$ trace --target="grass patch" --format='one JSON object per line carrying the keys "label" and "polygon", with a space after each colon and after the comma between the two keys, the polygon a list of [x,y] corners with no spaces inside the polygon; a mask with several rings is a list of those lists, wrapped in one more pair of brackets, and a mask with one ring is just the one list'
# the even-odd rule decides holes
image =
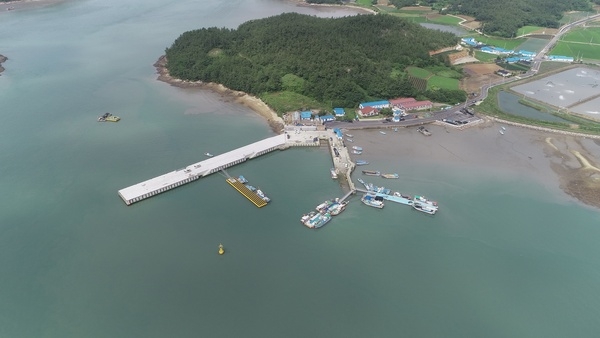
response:
{"label": "grass patch", "polygon": [[394,68],[391,72],[390,77],[394,79],[401,78],[406,74],[403,70]]}
{"label": "grass patch", "polygon": [[455,17],[446,15],[443,15],[427,20],[432,22],[441,24],[458,26],[462,19]]}
{"label": "grass patch", "polygon": [[600,44],[600,28],[595,27],[593,28],[581,28],[575,29],[562,36],[561,41],[570,42],[591,43]]}
{"label": "grass patch", "polygon": [[425,79],[426,79],[432,75],[433,75],[431,72],[425,69],[416,67],[408,67],[407,70],[408,73],[413,76],[418,78]]}
{"label": "grass patch", "polygon": [[437,76],[445,77],[447,78],[460,79],[464,76],[462,74],[454,70],[450,69],[446,69],[439,71],[435,72]]}
{"label": "grass patch", "polygon": [[476,50],[475,53],[475,58],[484,63],[493,62],[497,59],[497,55],[486,53],[479,51]]}
{"label": "grass patch", "polygon": [[593,45],[578,43],[559,41],[549,54],[552,55],[570,56],[576,58],[579,56],[586,59],[600,60],[600,49],[598,45]]}
{"label": "grass patch", "polygon": [[301,109],[326,109],[331,110],[331,108],[313,99],[300,94],[289,91],[283,91],[281,92],[268,93],[261,95],[260,99],[264,101],[268,105],[280,116],[284,113]]}
{"label": "grass patch", "polygon": [[517,30],[517,36],[519,36],[532,33],[541,29],[544,29],[544,27],[536,26],[523,26]]}
{"label": "grass patch", "polygon": [[370,0],[356,0],[356,3],[363,6],[372,6],[372,1]]}
{"label": "grass patch", "polygon": [[450,78],[436,75],[429,78],[427,84],[427,88],[430,89],[443,89],[458,90],[459,88],[459,80],[452,78]]}

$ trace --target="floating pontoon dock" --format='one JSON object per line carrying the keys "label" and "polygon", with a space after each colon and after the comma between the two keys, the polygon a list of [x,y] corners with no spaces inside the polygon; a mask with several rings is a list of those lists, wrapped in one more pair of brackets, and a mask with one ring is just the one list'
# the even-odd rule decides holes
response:
{"label": "floating pontoon dock", "polygon": [[227,182],[228,183],[239,192],[254,204],[258,207],[260,208],[268,204],[267,203],[267,202],[261,198],[254,192],[249,189],[242,183],[236,179],[234,178],[229,178],[228,177]]}

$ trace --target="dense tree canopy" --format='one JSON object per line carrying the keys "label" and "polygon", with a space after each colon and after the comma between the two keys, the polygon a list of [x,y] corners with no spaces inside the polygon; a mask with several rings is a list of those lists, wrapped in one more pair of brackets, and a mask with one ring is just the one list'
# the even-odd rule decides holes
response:
{"label": "dense tree canopy", "polygon": [[289,90],[337,106],[351,107],[366,99],[387,98],[405,95],[410,96],[426,93],[417,93],[404,76],[393,76],[409,66],[427,67],[441,64],[443,60],[429,56],[428,51],[456,44],[458,39],[452,34],[426,29],[416,24],[388,15],[362,15],[339,18],[320,18],[293,13],[288,13],[277,16],[246,22],[234,30],[222,28],[206,28],[183,33],[166,52],[168,62],[167,67],[172,75],[182,79],[221,83],[230,88],[258,95],[267,92]]}
{"label": "dense tree canopy", "polygon": [[[493,0],[428,0],[427,4],[440,3],[447,4],[446,11],[450,13],[455,13],[473,16],[479,21],[484,22],[483,29],[484,33],[498,36],[509,37],[514,36],[519,28],[526,25],[540,26],[554,28],[560,27],[559,21],[565,12],[572,10],[584,11],[592,9],[588,0],[505,0],[501,1]],[[406,1],[402,0],[391,0],[396,6],[406,6]]]}

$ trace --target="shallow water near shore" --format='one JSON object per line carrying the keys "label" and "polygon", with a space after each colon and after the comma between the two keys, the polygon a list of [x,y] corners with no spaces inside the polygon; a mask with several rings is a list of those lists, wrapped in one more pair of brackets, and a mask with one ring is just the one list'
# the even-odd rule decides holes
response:
{"label": "shallow water near shore", "polygon": [[[544,179],[538,181],[535,171],[510,170],[509,165],[487,170],[485,166],[420,156],[424,138],[407,138],[396,147],[404,150],[388,156],[382,146],[394,133],[353,132],[372,164],[367,168],[400,173],[400,180],[371,179],[374,183],[407,193],[423,194],[440,202],[440,212],[432,217],[389,202],[383,210],[366,207],[354,196],[346,211],[316,232],[301,226],[299,218],[325,199],[342,196],[345,190],[328,175],[332,160],[326,148],[280,150],[227,170],[232,175],[243,175],[273,198],[273,203],[259,210],[228,186],[219,173],[129,207],[116,195],[119,189],[201,160],[206,152],[217,154],[273,135],[266,121],[248,109],[208,91],[176,88],[155,80],[153,63],[183,31],[206,26],[233,27],[247,20],[293,11],[323,16],[352,14],[352,10],[308,7],[273,0],[141,1],[90,0],[68,2],[35,10],[0,14],[0,53],[10,58],[0,79],[0,173],[0,272],[0,337],[193,337],[215,335],[226,337],[594,337],[600,330],[600,260],[600,218],[598,210],[581,206]],[[518,144],[510,129],[505,136],[517,145],[489,141],[490,134],[465,133],[473,147],[494,144],[499,154],[515,148],[536,160],[539,154]],[[98,123],[95,118],[107,111],[123,118],[119,123]],[[217,245],[222,242],[228,253],[217,256]],[[466,156],[444,143],[453,156]],[[435,139],[444,130],[432,128]]]}

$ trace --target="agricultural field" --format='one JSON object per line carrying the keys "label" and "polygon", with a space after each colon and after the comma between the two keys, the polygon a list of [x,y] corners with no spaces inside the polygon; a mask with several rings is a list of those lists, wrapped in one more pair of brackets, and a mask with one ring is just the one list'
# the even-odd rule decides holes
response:
{"label": "agricultural field", "polygon": [[408,67],[407,70],[408,74],[415,77],[424,79],[428,79],[429,77],[433,75],[431,72],[425,69],[416,67]]}
{"label": "agricultural field", "polygon": [[600,60],[600,46],[592,44],[586,44],[580,43],[559,41],[549,54],[552,55],[570,56],[575,58],[580,57],[584,59]]}
{"label": "agricultural field", "polygon": [[533,38],[527,38],[527,40],[517,47],[516,46],[515,50],[524,50],[534,52],[538,52],[542,50],[548,42],[549,41],[545,39]]}
{"label": "agricultural field", "polygon": [[564,14],[562,19],[560,20],[560,24],[567,24],[584,18],[590,15],[596,14],[597,13],[587,12],[570,12]]}
{"label": "agricultural field", "polygon": [[430,89],[440,89],[438,88],[456,90],[460,89],[459,86],[459,80],[454,78],[451,78],[435,75],[431,77],[430,77],[427,82],[427,88]]}
{"label": "agricultural field", "polygon": [[453,16],[443,15],[430,15],[432,16],[427,16],[427,20],[431,22],[448,25],[451,25],[458,26],[462,19]]}
{"label": "agricultural field", "polygon": [[486,53],[479,51],[475,50],[475,58],[484,63],[493,62],[497,59],[497,55]]}
{"label": "agricultural field", "polygon": [[600,28],[595,27],[593,28],[581,28],[575,29],[562,36],[561,41],[568,42],[576,42],[588,44],[589,43],[600,44]]}
{"label": "agricultural field", "polygon": [[426,69],[415,67],[410,67],[406,69],[411,82],[414,87],[421,90],[438,88],[447,89],[459,89],[460,78],[462,78],[462,74],[454,70],[443,67],[438,68]]}
{"label": "agricultural field", "polygon": [[526,41],[526,38],[507,39],[501,38],[491,37],[479,35],[474,35],[475,40],[479,41],[485,44],[510,50],[514,49],[521,44]]}
{"label": "agricultural field", "polygon": [[537,31],[539,31],[545,29],[545,27],[535,26],[525,26],[520,28],[519,28],[517,32],[517,36],[520,36],[533,33]]}
{"label": "agricultural field", "polygon": [[372,6],[372,1],[370,0],[356,0],[356,4],[364,6]]}

